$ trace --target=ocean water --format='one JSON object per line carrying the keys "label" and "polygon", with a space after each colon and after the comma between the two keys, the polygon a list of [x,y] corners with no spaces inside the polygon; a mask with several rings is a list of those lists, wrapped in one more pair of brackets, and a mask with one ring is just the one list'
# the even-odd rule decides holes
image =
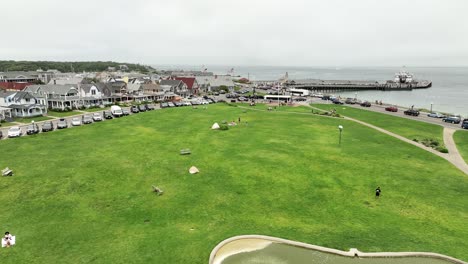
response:
{"label": "ocean water", "polygon": [[[433,111],[437,111],[457,114],[468,117],[468,67],[405,67],[404,69],[409,72],[414,74],[415,79],[424,80],[431,80],[433,84],[431,88],[408,91],[368,91],[350,92],[334,93],[343,97],[359,97],[357,99],[374,101],[376,100],[405,107],[409,107],[413,105],[417,108],[422,108],[431,109],[431,103]],[[309,78],[316,79],[339,80],[372,80],[382,82],[393,79],[395,73],[400,71],[402,68],[382,67],[353,67],[331,68],[307,67],[284,67],[262,66],[214,66],[206,65],[207,70],[219,74],[226,74],[233,68],[233,75],[239,75],[243,77],[250,77],[250,79],[255,81],[268,80],[277,80],[283,77],[287,71],[290,79],[304,79]],[[186,66],[156,65],[156,69],[172,69],[201,70],[203,66]]]}

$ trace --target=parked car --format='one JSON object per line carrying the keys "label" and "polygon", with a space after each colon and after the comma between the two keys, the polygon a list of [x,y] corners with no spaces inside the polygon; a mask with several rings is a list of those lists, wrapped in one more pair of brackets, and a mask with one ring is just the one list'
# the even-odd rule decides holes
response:
{"label": "parked car", "polygon": [[459,124],[461,122],[460,118],[456,116],[449,116],[451,117],[446,117],[441,120],[448,123]]}
{"label": "parked car", "polygon": [[398,108],[394,106],[388,106],[390,107],[386,107],[385,110],[387,111],[394,112],[398,112]]}
{"label": "parked car", "polygon": [[461,126],[463,129],[468,129],[468,119],[463,119]]}
{"label": "parked car", "polygon": [[97,122],[102,121],[102,115],[99,113],[93,113],[92,118],[94,122]]}
{"label": "parked car", "polygon": [[109,111],[103,111],[103,117],[106,119],[113,119],[113,116],[111,112]]}
{"label": "parked car", "polygon": [[82,123],[85,124],[91,124],[93,121],[93,119],[91,115],[85,114],[87,115],[83,115],[82,119]]}
{"label": "parked car", "polygon": [[183,103],[179,102],[174,102],[174,104],[176,107],[180,107],[183,106]]}
{"label": "parked car", "polygon": [[420,112],[418,110],[414,109],[409,109],[403,112],[405,113],[403,114],[408,115],[415,116],[419,116]]}
{"label": "parked car", "polygon": [[124,116],[126,116],[130,115],[130,112],[126,109],[122,109],[122,112]]}
{"label": "parked car", "polygon": [[123,116],[122,108],[120,106],[114,105],[112,107],[111,105],[111,109],[110,111],[114,118],[115,117],[119,117]]}
{"label": "parked car", "polygon": [[356,104],[356,100],[353,98],[347,98],[345,101],[346,104]]}
{"label": "parked car", "polygon": [[299,97],[294,99],[296,101],[302,102],[307,101],[307,98],[303,97]]}
{"label": "parked car", "polygon": [[60,119],[59,120],[57,124],[57,129],[63,129],[68,128],[68,124],[66,120],[67,119],[62,118]]}
{"label": "parked car", "polygon": [[43,123],[42,126],[42,132],[47,132],[52,131],[54,130],[54,126],[52,122],[51,121],[47,121]]}
{"label": "parked car", "polygon": [[81,122],[80,118],[76,117],[74,117],[71,122],[72,126],[81,126],[82,123]]}
{"label": "parked car", "polygon": [[36,123],[32,123],[28,125],[26,129],[26,133],[29,135],[35,134],[39,133],[40,129],[39,131],[39,127]]}
{"label": "parked car", "polygon": [[361,103],[360,106],[365,107],[371,107],[371,103],[369,101],[365,101]]}
{"label": "parked car", "polygon": [[164,102],[162,103],[160,103],[160,108],[167,108],[168,106],[168,104]]}
{"label": "parked car", "polygon": [[11,138],[18,137],[22,136],[22,131],[20,127],[18,126],[12,126],[14,127],[10,127],[8,131],[8,137]]}
{"label": "parked car", "polygon": [[168,107],[175,107],[174,103],[170,102],[167,103]]}
{"label": "parked car", "polygon": [[146,110],[146,109],[145,105],[141,104],[139,105],[138,106],[138,110],[141,112],[145,112]]}
{"label": "parked car", "polygon": [[154,106],[149,104],[145,104],[145,107],[147,111],[155,110]]}
{"label": "parked car", "polygon": [[130,109],[131,112],[134,113],[139,113],[140,112],[138,108],[138,106],[134,105],[132,105]]}
{"label": "parked car", "polygon": [[445,118],[448,117],[442,114],[437,112],[433,112],[433,113],[428,114],[428,117],[439,118]]}
{"label": "parked car", "polygon": [[335,104],[338,104],[343,105],[344,103],[340,100],[336,98],[333,100],[331,101]]}
{"label": "parked car", "polygon": [[186,106],[191,106],[192,105],[191,102],[187,101],[183,102],[183,105]]}

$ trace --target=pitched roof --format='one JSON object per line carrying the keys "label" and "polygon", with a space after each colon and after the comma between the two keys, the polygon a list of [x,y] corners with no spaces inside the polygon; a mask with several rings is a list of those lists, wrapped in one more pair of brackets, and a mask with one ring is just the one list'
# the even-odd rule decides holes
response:
{"label": "pitched roof", "polygon": [[3,88],[9,90],[15,90],[19,91],[23,90],[26,86],[32,85],[32,83],[20,82],[0,82],[0,88]]}
{"label": "pitched roof", "polygon": [[208,84],[212,87],[216,87],[223,86],[232,87],[234,86],[234,82],[232,81],[232,77],[228,75],[217,75],[213,76],[198,76],[194,78],[196,78],[199,85],[208,85]]}
{"label": "pitched roof", "polygon": [[149,84],[143,84],[142,86],[144,90],[159,90],[161,89],[160,85],[151,83],[147,83]]}
{"label": "pitched roof", "polygon": [[98,85],[94,84],[82,84],[79,86],[85,93],[89,93],[92,87],[96,87],[100,92],[100,87]]}
{"label": "pitched roof", "polygon": [[188,89],[192,89],[196,80],[195,77],[175,77],[175,80],[179,80],[183,82],[187,85]]}
{"label": "pitched roof", "polygon": [[49,94],[66,95],[72,88],[76,89],[76,87],[72,85],[51,85],[47,84],[49,85],[33,85],[27,86],[24,90],[25,92],[29,92],[36,93],[39,88],[44,92],[48,93]]}
{"label": "pitched roof", "polygon": [[0,90],[0,97],[5,98],[18,92],[14,91],[6,91],[2,90],[1,92]]}
{"label": "pitched roof", "polygon": [[13,100],[14,100],[29,99],[34,98],[34,97],[31,93],[27,92],[26,92],[18,91],[20,92],[16,92],[15,96],[14,94]]}
{"label": "pitched roof", "polygon": [[181,82],[181,80],[161,80],[160,83],[160,85],[166,85],[170,86],[175,87],[179,86]]}
{"label": "pitched roof", "polygon": [[69,78],[54,79],[50,80],[48,84],[53,84],[62,85],[69,84],[76,85],[84,80],[84,78],[80,77],[67,77]]}

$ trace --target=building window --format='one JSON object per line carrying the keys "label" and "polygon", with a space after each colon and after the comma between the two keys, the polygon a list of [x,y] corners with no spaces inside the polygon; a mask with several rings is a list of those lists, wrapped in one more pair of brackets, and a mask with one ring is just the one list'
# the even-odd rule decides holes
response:
{"label": "building window", "polygon": [[96,95],[96,90],[92,89],[94,90],[91,90],[91,94],[94,95]]}

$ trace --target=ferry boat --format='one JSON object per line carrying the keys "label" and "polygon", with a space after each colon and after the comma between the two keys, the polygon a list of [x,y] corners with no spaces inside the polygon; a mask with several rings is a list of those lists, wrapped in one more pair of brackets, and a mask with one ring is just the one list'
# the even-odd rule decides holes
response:
{"label": "ferry boat", "polygon": [[387,89],[405,89],[412,90],[410,89],[428,88],[432,86],[432,82],[428,80],[415,80],[414,75],[404,70],[401,70],[401,71],[395,74],[394,80],[390,80],[386,82],[385,87]]}

